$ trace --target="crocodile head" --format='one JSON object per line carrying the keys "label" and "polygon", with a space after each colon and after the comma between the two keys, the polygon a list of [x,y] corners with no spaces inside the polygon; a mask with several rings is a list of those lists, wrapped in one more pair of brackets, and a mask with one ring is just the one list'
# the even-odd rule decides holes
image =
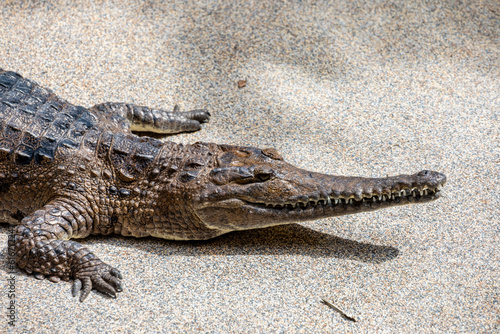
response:
{"label": "crocodile head", "polygon": [[412,175],[403,175],[381,178],[350,177],[329,175],[307,171],[296,167],[284,161],[276,150],[224,145],[218,145],[219,150],[215,165],[208,174],[208,181],[194,204],[196,213],[207,226],[219,230],[223,233],[227,231],[257,228],[308,220],[365,212],[398,205],[429,202],[439,197],[440,188],[446,181],[445,175],[437,172],[425,170]]}

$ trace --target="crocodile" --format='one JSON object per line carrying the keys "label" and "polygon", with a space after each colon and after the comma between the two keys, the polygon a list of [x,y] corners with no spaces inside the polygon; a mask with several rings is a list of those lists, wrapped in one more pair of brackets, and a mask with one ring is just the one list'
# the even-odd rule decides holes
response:
{"label": "crocodile", "polygon": [[370,211],[399,205],[428,202],[437,199],[447,178],[442,173],[426,170],[414,174],[375,178],[327,175],[298,168],[286,162],[275,149],[239,146],[201,142],[182,144],[137,134],[144,131],[168,134],[200,130],[202,123],[209,121],[210,113],[204,109],[181,112],[177,106],[170,111],[122,103],[102,103],[89,108],[74,105],[60,98],[50,90],[14,72],[0,69],[0,221],[13,224],[12,243],[17,266],[37,278],[55,282],[73,280],[72,294],[83,302],[93,289],[113,298],[123,290],[121,273],[118,269],[105,263],[75,239],[96,235],[150,236],[176,240],[206,240],[231,231],[252,229]]}

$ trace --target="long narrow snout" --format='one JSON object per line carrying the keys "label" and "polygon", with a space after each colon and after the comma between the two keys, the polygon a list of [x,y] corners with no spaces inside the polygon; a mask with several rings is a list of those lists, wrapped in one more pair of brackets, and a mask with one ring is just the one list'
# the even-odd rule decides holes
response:
{"label": "long narrow snout", "polygon": [[425,170],[412,175],[404,175],[382,178],[370,178],[335,176],[311,172],[290,166],[277,172],[269,181],[249,185],[241,188],[229,198],[224,199],[202,209],[198,213],[206,223],[210,222],[218,227],[233,230],[256,228],[363,212],[371,211],[393,206],[428,202],[438,198],[440,189],[446,181],[445,175],[437,172]]}

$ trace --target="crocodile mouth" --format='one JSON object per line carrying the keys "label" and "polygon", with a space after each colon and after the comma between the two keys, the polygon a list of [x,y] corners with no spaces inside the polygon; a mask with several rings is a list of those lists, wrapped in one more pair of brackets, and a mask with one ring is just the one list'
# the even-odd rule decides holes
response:
{"label": "crocodile mouth", "polygon": [[442,184],[434,188],[425,187],[421,189],[417,188],[397,190],[390,193],[376,194],[364,194],[358,197],[352,196],[348,198],[337,196],[333,194],[324,198],[310,198],[306,201],[286,202],[277,203],[263,202],[255,202],[245,199],[237,199],[246,205],[257,209],[269,211],[305,211],[323,209],[358,209],[361,211],[380,208],[390,206],[394,206],[415,203],[423,203],[435,200],[440,197]]}

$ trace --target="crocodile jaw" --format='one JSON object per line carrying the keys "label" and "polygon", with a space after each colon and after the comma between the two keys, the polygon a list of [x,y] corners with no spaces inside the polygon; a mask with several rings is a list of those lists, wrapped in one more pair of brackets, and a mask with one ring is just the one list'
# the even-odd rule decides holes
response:
{"label": "crocodile jaw", "polygon": [[196,210],[198,215],[207,226],[225,231],[258,228],[303,221],[371,211],[394,206],[433,201],[440,196],[440,190],[446,181],[446,177],[440,173],[429,171],[425,171],[412,175],[403,175],[376,179],[372,178],[344,177],[325,175],[296,169],[294,173],[290,173],[281,180],[266,185],[273,189],[277,189],[277,184],[281,182],[285,188],[291,184],[295,184],[300,180],[305,181],[301,188],[314,190],[300,194],[292,194],[288,197],[269,198],[261,195],[273,193],[265,189],[266,184],[252,185],[238,189],[232,196],[226,196],[218,200],[206,202]]}

